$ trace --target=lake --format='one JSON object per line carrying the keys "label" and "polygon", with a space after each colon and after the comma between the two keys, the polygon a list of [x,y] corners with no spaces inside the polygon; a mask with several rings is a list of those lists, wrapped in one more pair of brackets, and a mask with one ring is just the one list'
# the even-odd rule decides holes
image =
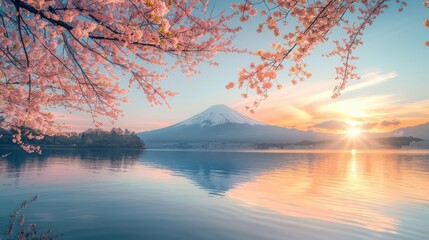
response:
{"label": "lake", "polygon": [[64,233],[63,239],[244,239],[390,239],[429,239],[429,151],[388,150],[384,151],[263,151],[237,152],[191,151],[171,151],[45,150],[43,155],[27,155],[14,150],[6,160],[0,160],[0,229],[7,228],[9,215],[25,200],[38,195],[39,199],[23,211],[29,223],[34,223],[43,229],[51,228],[57,233]]}

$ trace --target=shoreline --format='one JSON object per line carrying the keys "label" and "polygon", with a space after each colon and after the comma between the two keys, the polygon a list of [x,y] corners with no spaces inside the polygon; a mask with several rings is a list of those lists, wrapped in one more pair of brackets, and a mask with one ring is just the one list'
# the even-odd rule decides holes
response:
{"label": "shoreline", "polygon": [[[121,147],[103,146],[92,147],[74,146],[66,146],[48,145],[39,145],[42,151],[45,149],[67,149],[74,150],[72,149],[79,150],[144,150],[147,148],[133,148],[129,147],[125,148]],[[0,144],[0,149],[6,149],[17,150],[22,149],[20,146],[11,144]]]}

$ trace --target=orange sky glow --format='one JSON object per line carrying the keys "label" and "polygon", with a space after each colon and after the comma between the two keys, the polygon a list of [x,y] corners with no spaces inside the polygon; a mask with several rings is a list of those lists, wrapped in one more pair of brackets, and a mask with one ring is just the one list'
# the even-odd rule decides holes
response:
{"label": "orange sky glow", "polygon": [[[353,92],[360,92],[367,88],[395,79],[398,75],[394,72],[388,73],[373,73],[365,75],[362,80],[344,90],[343,96],[338,99],[331,99],[332,89],[329,84],[323,84],[307,86],[294,86],[294,89],[286,94],[280,91],[272,93],[265,101],[263,106],[257,109],[257,113],[253,115],[248,115],[259,121],[273,125],[297,128],[303,130],[312,130],[331,133],[346,133],[351,128],[356,128],[362,131],[373,132],[387,132],[401,127],[412,126],[424,123],[429,122],[429,99],[404,103],[394,93],[381,95],[369,95],[363,96],[359,95],[353,96]],[[248,101],[239,101],[231,107],[244,113],[243,109]],[[331,124],[323,124],[329,122]]]}

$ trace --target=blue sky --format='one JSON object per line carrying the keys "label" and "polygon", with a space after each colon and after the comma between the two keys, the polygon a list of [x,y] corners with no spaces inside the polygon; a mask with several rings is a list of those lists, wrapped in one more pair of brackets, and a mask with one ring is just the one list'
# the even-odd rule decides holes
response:
{"label": "blue sky", "polygon": [[[418,124],[429,120],[429,62],[427,58],[429,50],[424,44],[429,38],[429,29],[423,26],[423,21],[429,17],[429,9],[423,7],[422,1],[409,1],[409,6],[400,13],[394,4],[375,21],[374,25],[365,30],[364,43],[355,53],[361,59],[355,62],[363,79],[349,83],[350,92],[346,90],[340,98],[332,100],[330,94],[336,83],[333,79],[335,75],[334,67],[339,63],[338,59],[321,57],[321,54],[329,52],[332,48],[331,44],[320,45],[306,61],[314,77],[293,87],[285,71],[279,74],[278,80],[285,86],[282,90],[273,90],[270,98],[263,102],[254,114],[249,113],[243,108],[246,104],[240,96],[241,90],[236,89],[226,90],[225,85],[237,78],[240,69],[249,65],[256,58],[245,54],[220,54],[215,59],[221,64],[217,67],[203,65],[199,67],[201,74],[188,79],[179,72],[174,72],[164,81],[163,86],[180,94],[169,99],[171,109],[165,106],[150,107],[142,93],[134,89],[129,93],[130,103],[123,104],[124,116],[113,125],[107,124],[106,129],[112,126],[132,129],[136,132],[164,127],[185,119],[215,104],[225,104],[257,120],[275,125],[308,129],[319,123],[336,119],[352,124],[361,124],[386,120],[399,121],[403,126]],[[235,20],[231,25],[243,25],[243,31],[239,33],[234,42],[236,46],[252,50],[269,48],[270,44],[275,40],[270,32],[256,33],[256,21],[243,24]],[[61,121],[71,125],[72,129],[81,130],[91,127],[90,117],[81,113],[73,113],[72,115],[64,114]],[[215,10],[228,9],[231,1],[215,1]],[[339,31],[335,31],[332,36],[337,36]]]}

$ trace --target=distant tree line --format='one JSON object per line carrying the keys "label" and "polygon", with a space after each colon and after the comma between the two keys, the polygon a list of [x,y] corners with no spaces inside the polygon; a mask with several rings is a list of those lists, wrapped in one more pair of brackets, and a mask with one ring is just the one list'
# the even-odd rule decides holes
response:
{"label": "distant tree line", "polygon": [[[26,138],[24,142],[40,146],[61,147],[91,148],[144,148],[144,142],[133,132],[127,129],[124,130],[120,128],[113,128],[109,131],[98,129],[89,129],[81,133],[75,132],[70,132],[52,136],[46,136],[42,139],[33,138],[33,139]],[[0,128],[0,144],[13,144],[13,136],[14,132],[3,129]],[[23,129],[20,131],[32,131],[28,129]]]}
{"label": "distant tree line", "polygon": [[415,138],[411,136],[407,137],[394,137],[378,138],[372,139],[381,145],[386,146],[398,147],[405,146],[409,146],[411,142],[417,142],[424,141],[424,140],[419,138]]}
{"label": "distant tree line", "polygon": [[[374,138],[370,138],[366,140],[370,145],[373,144],[377,144],[384,147],[391,148],[400,148],[403,146],[410,146],[410,142],[415,142],[424,141],[423,139],[417,138],[410,136],[406,137],[390,137]],[[338,143],[338,141],[336,140],[324,140],[320,141],[302,141],[295,144],[296,145],[301,146],[305,146],[314,145],[312,146],[328,145]]]}

